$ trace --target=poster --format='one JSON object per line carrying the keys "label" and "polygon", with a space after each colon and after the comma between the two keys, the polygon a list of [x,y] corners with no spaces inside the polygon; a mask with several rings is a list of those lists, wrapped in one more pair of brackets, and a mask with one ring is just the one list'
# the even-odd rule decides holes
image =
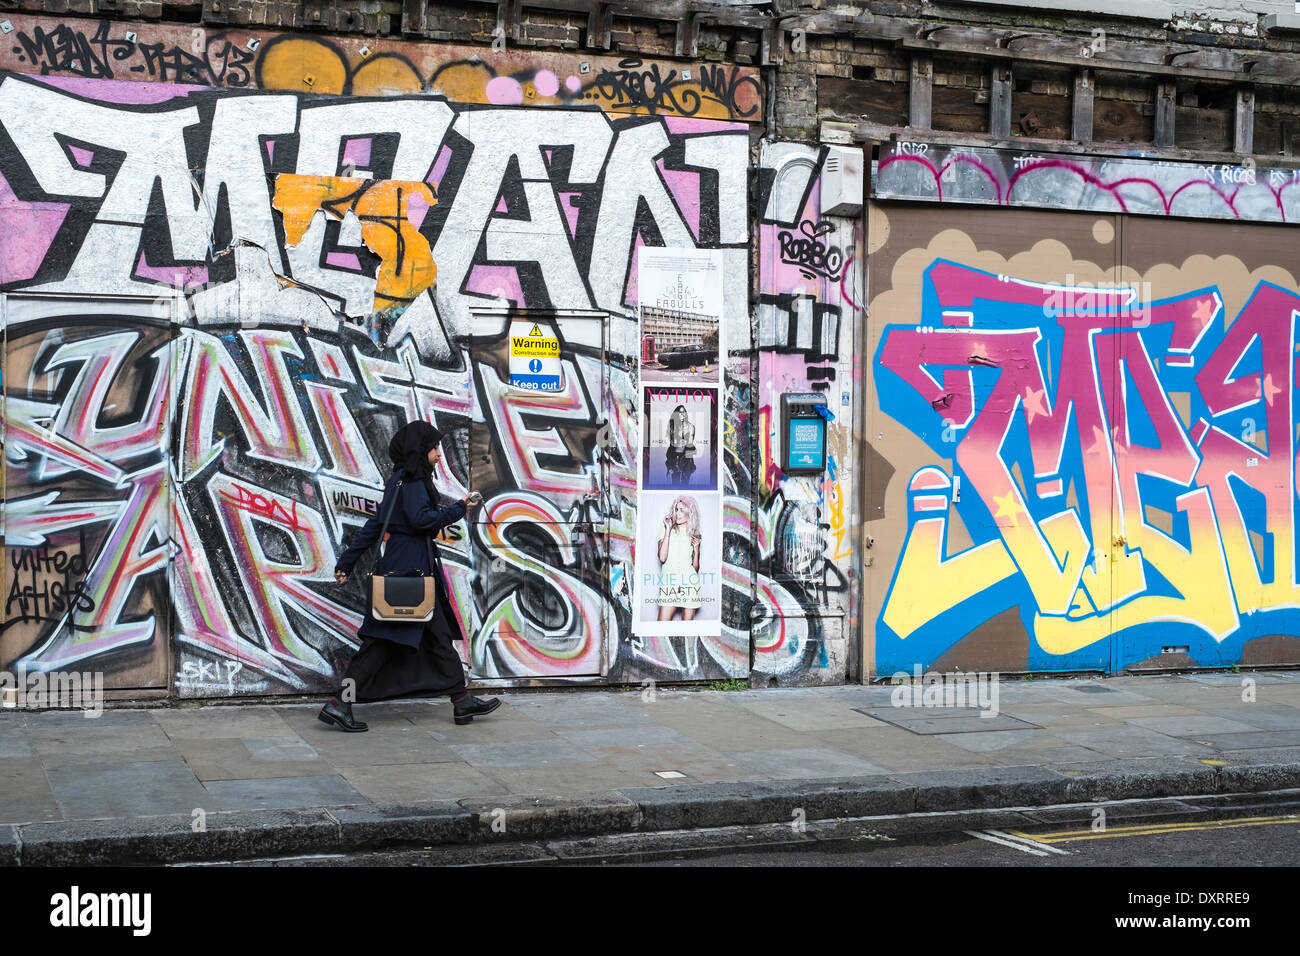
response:
{"label": "poster", "polygon": [[634,632],[664,635],[719,635],[721,623],[721,511],[716,493],[706,494],[642,492],[639,504]]}
{"label": "poster", "polygon": [[643,248],[638,249],[638,311],[640,324],[641,352],[640,374],[642,383],[719,383],[721,379],[723,286],[722,254],[716,250]]}
{"label": "poster", "polygon": [[723,494],[721,484],[723,379],[721,369],[726,354],[723,333],[723,271],[721,254],[715,250],[642,248],[637,253],[638,308],[641,338],[640,386],[641,438],[638,449],[638,508],[632,630],[637,635],[717,637],[721,635]]}
{"label": "poster", "polygon": [[719,391],[716,387],[683,388],[679,386],[660,385],[643,387],[641,469],[641,488],[648,490],[718,490],[718,449],[714,438],[718,435]]}

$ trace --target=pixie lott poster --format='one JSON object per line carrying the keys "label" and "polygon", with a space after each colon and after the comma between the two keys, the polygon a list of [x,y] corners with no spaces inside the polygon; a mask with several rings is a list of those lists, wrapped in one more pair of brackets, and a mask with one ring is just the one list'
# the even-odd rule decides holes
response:
{"label": "pixie lott poster", "polygon": [[721,634],[721,516],[717,494],[642,492],[638,513],[637,570],[633,629],[635,633],[712,636]]}

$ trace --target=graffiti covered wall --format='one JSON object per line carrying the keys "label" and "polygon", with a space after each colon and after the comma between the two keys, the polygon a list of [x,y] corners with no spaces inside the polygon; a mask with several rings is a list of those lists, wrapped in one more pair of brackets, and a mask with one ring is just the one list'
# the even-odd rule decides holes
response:
{"label": "graffiti covered wall", "polygon": [[1286,227],[1167,222],[1117,215],[998,212],[878,205],[869,212],[873,394],[867,428],[875,452],[888,463],[872,474],[867,532],[875,541],[870,598],[876,622],[875,669],[881,676],[914,666],[1015,671],[1121,670],[1126,667],[1219,666],[1300,661],[1300,558],[1297,546],[1295,367],[1300,313],[1300,257]]}
{"label": "graffiti covered wall", "polygon": [[[772,619],[787,602],[782,591],[751,591],[748,439],[731,434],[722,479],[729,500],[722,635],[687,650],[678,639],[632,639],[627,630],[636,502],[635,253],[641,244],[722,249],[729,362],[724,392],[733,423],[751,417],[747,186],[750,127],[728,119],[604,111],[592,106],[462,105],[432,94],[368,100],[8,73],[0,81],[0,273],[7,292],[6,411],[7,605],[0,666],[104,668],[115,687],[166,686],[192,696],[325,690],[352,651],[363,605],[360,583],[336,587],[331,569],[344,541],[374,510],[383,484],[386,440],[401,423],[422,417],[452,435],[437,484],[449,496],[477,486],[488,496],[479,522],[447,529],[442,543],[474,673],[487,679],[696,679],[747,674],[752,618]],[[543,395],[506,388],[499,353],[510,316],[501,306],[549,311],[563,367],[563,389]]]}
{"label": "graffiti covered wall", "polygon": [[610,112],[635,115],[670,115],[758,122],[763,116],[763,88],[754,68],[702,61],[687,64],[627,57],[566,54],[541,50],[502,50],[444,44],[413,43],[376,37],[328,37],[235,27],[227,29],[154,23],[31,16],[8,17],[0,50],[0,69],[75,79],[115,79],[132,82],[174,83],[240,90],[268,90],[356,96],[385,96],[432,92],[462,104],[596,106]]}
{"label": "graffiti covered wall", "polygon": [[[855,527],[857,467],[852,424],[861,368],[853,360],[862,288],[861,230],[857,219],[821,216],[820,193],[825,151],[797,145],[764,143],[761,157],[758,236],[760,245],[759,290],[756,313],[757,341],[758,424],[749,431],[756,436],[756,469],[748,489],[755,502],[755,541],[759,583],[782,613],[755,623],[754,657],[805,682],[843,681],[850,641],[857,638]],[[779,417],[782,393],[822,393],[829,418],[827,471],[820,477],[789,476],[781,470]]]}

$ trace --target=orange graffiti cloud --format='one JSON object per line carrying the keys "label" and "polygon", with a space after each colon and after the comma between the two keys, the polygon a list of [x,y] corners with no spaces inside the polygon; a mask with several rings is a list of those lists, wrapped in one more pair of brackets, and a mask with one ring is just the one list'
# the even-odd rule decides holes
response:
{"label": "orange graffiti cloud", "polygon": [[318,177],[285,173],[277,176],[272,206],[282,213],[287,244],[294,245],[301,241],[318,210],[341,222],[350,210],[360,220],[362,241],[381,261],[375,287],[375,309],[379,311],[405,306],[435,283],[437,272],[429,243],[410,220],[411,200],[417,197],[430,207],[437,203],[429,183],[388,180],[363,180],[345,177]]}

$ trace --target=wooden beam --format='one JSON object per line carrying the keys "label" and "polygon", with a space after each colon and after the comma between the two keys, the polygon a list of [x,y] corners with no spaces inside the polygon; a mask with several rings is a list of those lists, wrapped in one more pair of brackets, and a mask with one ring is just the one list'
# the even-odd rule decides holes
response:
{"label": "wooden beam", "polygon": [[911,58],[909,85],[909,126],[915,128],[930,128],[932,124],[932,101],[933,67],[932,57],[923,53],[914,53]]}
{"label": "wooden beam", "polygon": [[497,7],[497,20],[496,31],[498,36],[504,36],[517,41],[521,38],[522,0],[498,0]]}
{"label": "wooden beam", "polygon": [[1092,71],[1088,69],[1079,69],[1075,75],[1072,109],[1071,139],[1083,143],[1091,142],[1093,137],[1093,115],[1095,84]]}
{"label": "wooden beam", "polygon": [[1270,60],[1266,68],[1263,55],[1255,58],[1248,72],[1189,68],[1131,60],[1118,60],[1022,51],[1011,48],[993,48],[984,46],[933,42],[914,38],[903,38],[894,42],[899,49],[1033,64],[1092,69],[1097,72],[1108,71],[1141,75],[1226,83],[1251,83],[1256,86],[1294,86],[1300,78],[1300,63],[1293,61],[1287,65]]}
{"label": "wooden beam", "polygon": [[402,0],[402,21],[401,28],[403,33],[421,34],[426,30],[427,16],[427,0]]}
{"label": "wooden beam", "polygon": [[1253,133],[1255,96],[1253,88],[1248,86],[1237,88],[1236,95],[1234,133],[1234,153],[1249,154],[1253,152]]}
{"label": "wooden beam", "polygon": [[760,42],[760,64],[764,66],[781,65],[784,60],[784,52],[785,32],[781,22],[773,22],[762,32]]}
{"label": "wooden beam", "polygon": [[1011,64],[998,62],[992,66],[990,75],[989,124],[990,136],[997,138],[1008,138],[1010,133],[1013,81]]}
{"label": "wooden beam", "polygon": [[593,7],[588,14],[587,39],[586,44],[588,48],[609,50],[611,46],[611,26],[612,18],[609,5],[601,3]]}
{"label": "wooden beam", "polygon": [[1175,142],[1176,84],[1173,80],[1163,80],[1156,85],[1154,146],[1165,148],[1173,147]]}
{"label": "wooden beam", "polygon": [[700,14],[693,13],[677,21],[675,38],[674,55],[681,57],[694,57],[698,55],[698,38]]}

